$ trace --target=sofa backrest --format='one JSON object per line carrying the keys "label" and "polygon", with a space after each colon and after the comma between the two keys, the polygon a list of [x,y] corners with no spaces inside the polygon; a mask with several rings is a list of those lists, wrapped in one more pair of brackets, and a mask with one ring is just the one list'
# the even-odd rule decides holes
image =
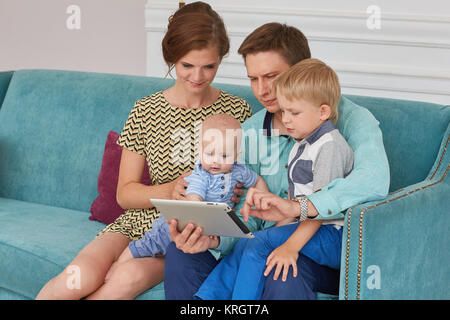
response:
{"label": "sofa backrest", "polygon": [[386,152],[389,160],[391,181],[390,188],[391,192],[423,180],[428,176],[438,154],[443,137],[450,123],[450,106],[414,101],[350,95],[345,96],[352,101],[368,109],[380,123]]}
{"label": "sofa backrest", "polygon": [[8,88],[9,86],[10,81],[14,72],[12,71],[8,71],[4,72],[0,72],[0,110],[2,105],[2,104]]}
{"label": "sofa backrest", "polygon": [[[120,133],[135,101],[160,90],[167,89],[174,81],[170,79],[67,71],[45,70],[24,70],[14,72],[0,112],[0,197],[27,201],[85,211],[89,211],[90,205],[97,195],[97,180],[107,135],[110,130]],[[248,87],[228,85],[217,86],[248,100],[256,110],[261,108]]]}
{"label": "sofa backrest", "polygon": [[[170,79],[67,71],[43,70],[14,71],[0,113],[0,197],[10,198],[85,211],[89,211],[90,205],[97,195],[97,180],[107,135],[110,129],[120,133],[135,100],[167,88],[174,82]],[[391,179],[391,191],[423,180],[428,174],[436,158],[443,135],[450,121],[450,107],[428,103],[358,96],[346,96],[353,101],[370,110],[379,121],[390,165]],[[230,84],[214,84],[219,88],[246,99],[255,112],[262,108],[252,93],[250,87]]]}

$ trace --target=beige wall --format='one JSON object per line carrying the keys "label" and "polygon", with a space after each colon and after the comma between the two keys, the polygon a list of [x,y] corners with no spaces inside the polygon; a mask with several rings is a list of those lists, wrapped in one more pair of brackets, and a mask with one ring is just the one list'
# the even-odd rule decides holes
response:
{"label": "beige wall", "polygon": [[[146,36],[144,20],[144,7],[147,0],[0,0],[0,71],[37,68],[72,70],[127,74],[136,75],[145,75],[146,69]],[[67,26],[67,20],[74,21],[71,17],[73,13],[65,13],[70,5],[77,5],[80,9],[80,29],[70,30]]]}

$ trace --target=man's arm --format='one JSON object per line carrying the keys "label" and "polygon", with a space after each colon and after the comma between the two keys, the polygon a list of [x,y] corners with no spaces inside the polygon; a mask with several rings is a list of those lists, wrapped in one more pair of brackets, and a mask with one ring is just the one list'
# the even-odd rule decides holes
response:
{"label": "man's arm", "polygon": [[264,191],[268,191],[268,189],[267,185],[262,177],[258,176],[257,180],[254,186],[253,187],[259,190]]}
{"label": "man's arm", "polygon": [[354,166],[352,171],[345,179],[336,179],[319,191],[308,196],[309,201],[308,212],[308,217],[316,217],[316,219],[330,219],[343,218],[343,211],[353,206],[364,202],[383,199],[388,194],[390,179],[389,166],[382,138],[382,134],[378,122],[368,110],[359,106],[353,104],[351,110],[346,117],[344,126],[341,131],[342,134],[354,152]]}

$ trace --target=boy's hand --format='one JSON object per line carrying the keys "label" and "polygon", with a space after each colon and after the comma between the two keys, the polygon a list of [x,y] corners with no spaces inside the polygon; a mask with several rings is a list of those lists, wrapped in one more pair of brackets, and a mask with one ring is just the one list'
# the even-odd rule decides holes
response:
{"label": "boy's hand", "polygon": [[291,246],[287,241],[273,251],[268,257],[266,263],[267,267],[263,275],[267,277],[275,265],[277,266],[274,275],[273,279],[277,280],[280,274],[281,270],[283,270],[282,281],[285,282],[289,271],[289,267],[292,266],[293,270],[293,276],[296,277],[297,275],[297,268],[298,250],[295,246]]}

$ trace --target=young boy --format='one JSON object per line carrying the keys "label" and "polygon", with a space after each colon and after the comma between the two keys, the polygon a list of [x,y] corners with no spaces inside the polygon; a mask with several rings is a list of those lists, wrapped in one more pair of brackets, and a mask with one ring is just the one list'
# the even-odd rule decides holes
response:
{"label": "young boy", "polygon": [[[232,116],[225,114],[216,114],[207,117],[203,122],[201,127],[200,158],[196,164],[191,175],[185,178],[189,185],[186,191],[186,199],[192,201],[226,202],[231,207],[235,206],[231,199],[236,183],[241,182],[245,188],[253,187],[258,190],[267,191],[267,186],[263,179],[244,165],[236,162],[238,158],[241,139],[241,123]],[[171,241],[168,225],[165,216],[161,215],[153,223],[152,229],[145,234],[143,238],[131,242],[118,259],[119,264],[129,259],[161,255],[165,255],[166,249]]]}
{"label": "young boy", "polygon": [[[299,252],[318,263],[335,269],[339,268],[340,260],[335,253],[327,252],[326,245],[319,247],[308,246],[308,242],[320,228],[332,228],[341,229],[344,220],[307,220],[306,196],[318,191],[336,179],[343,178],[349,174],[353,165],[353,151],[334,126],[338,116],[337,107],[340,97],[340,85],[336,74],[332,69],[317,59],[306,59],[293,66],[277,78],[274,83],[277,99],[282,112],[282,121],[289,134],[296,142],[290,153],[288,169],[289,193],[289,201],[271,193],[250,189],[247,195],[245,204],[241,212],[246,220],[250,208],[256,205],[260,208],[278,210],[284,207],[292,207],[292,200],[299,202],[299,222],[282,226],[290,221],[285,221],[272,230],[270,237],[255,233],[255,238],[239,242],[231,253],[212,271],[195,296],[204,299],[261,299],[264,283],[263,271],[266,277],[275,266],[274,280],[283,272],[282,278],[285,282],[290,267],[293,267],[293,277],[297,276],[297,260]],[[221,288],[215,290],[209,288]]]}

